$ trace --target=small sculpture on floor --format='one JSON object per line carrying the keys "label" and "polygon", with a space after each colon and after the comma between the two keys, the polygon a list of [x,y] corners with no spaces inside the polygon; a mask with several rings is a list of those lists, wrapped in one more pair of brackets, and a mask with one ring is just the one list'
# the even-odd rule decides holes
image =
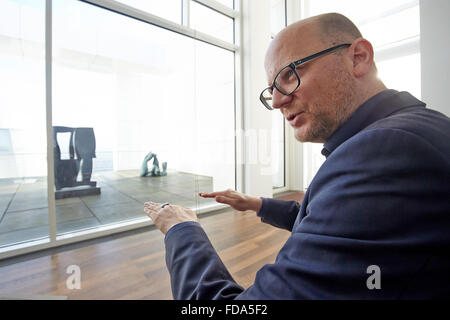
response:
{"label": "small sculpture on floor", "polygon": [[[166,169],[167,171],[167,162],[162,162],[162,172],[159,166],[159,162],[157,158],[157,155],[151,152],[149,152],[145,157],[141,167],[140,177],[153,176],[166,176],[167,174]],[[153,159],[153,164],[151,170],[148,169],[148,162]]]}

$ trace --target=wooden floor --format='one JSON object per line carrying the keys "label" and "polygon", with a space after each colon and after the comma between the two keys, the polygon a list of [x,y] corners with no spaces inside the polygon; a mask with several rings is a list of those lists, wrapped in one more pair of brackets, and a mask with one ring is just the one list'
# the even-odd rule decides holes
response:
{"label": "wooden floor", "polygon": [[[153,228],[122,236],[110,237],[106,240],[92,241],[67,249],[63,248],[45,254],[24,256],[0,262],[0,296],[18,297],[43,296],[65,296],[70,299],[172,299],[169,275],[165,263],[164,235],[158,230]],[[263,265],[274,262],[278,252],[290,235],[288,231],[278,229],[261,222],[254,212],[238,212],[230,210],[222,213],[200,217],[200,222],[224,263],[238,284],[247,287],[253,283],[256,273]],[[66,272],[69,265],[78,265],[81,271],[81,288],[69,290],[65,284],[70,275]],[[286,200],[302,201],[303,193],[294,193],[280,198]]]}

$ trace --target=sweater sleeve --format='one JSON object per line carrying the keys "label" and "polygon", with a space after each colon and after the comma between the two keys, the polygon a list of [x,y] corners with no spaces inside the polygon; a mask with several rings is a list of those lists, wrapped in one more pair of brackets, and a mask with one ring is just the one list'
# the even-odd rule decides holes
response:
{"label": "sweater sleeve", "polygon": [[[235,282],[218,255],[200,224],[196,222],[185,222],[174,226],[167,233],[165,238],[166,252],[166,263],[171,276],[171,286],[174,299],[193,300],[207,300],[212,299],[217,300],[238,298],[245,290]],[[298,214],[300,206],[297,201],[288,201],[266,198],[262,198],[263,202],[261,208],[257,214],[263,222],[268,223],[276,227],[291,230]]]}
{"label": "sweater sleeve", "polygon": [[243,288],[236,283],[224,265],[200,224],[196,222],[183,222],[172,227],[167,233],[165,238],[166,252],[166,262],[171,278],[171,286],[174,299],[181,300],[214,300],[233,299],[244,290]]}
{"label": "sweater sleeve", "polygon": [[300,204],[295,201],[288,201],[276,199],[266,198],[262,198],[262,204],[261,208],[256,215],[260,217],[262,222],[270,224],[276,227],[292,231],[293,226],[299,212],[300,208]]}

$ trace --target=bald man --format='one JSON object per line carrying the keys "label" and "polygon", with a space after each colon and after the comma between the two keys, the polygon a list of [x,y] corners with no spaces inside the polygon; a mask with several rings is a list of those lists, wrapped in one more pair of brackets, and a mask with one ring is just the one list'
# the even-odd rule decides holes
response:
{"label": "bald man", "polygon": [[199,194],[204,197],[214,197],[217,202],[228,204],[236,210],[255,210],[263,222],[291,231],[291,235],[277,256],[275,263],[267,265],[257,272],[254,284],[245,290],[234,281],[215,251],[192,210],[173,205],[145,203],[145,211],[165,235],[166,261],[170,273],[174,299],[387,299],[450,298],[450,119],[431,109],[408,93],[387,89],[378,77],[371,43],[363,38],[355,25],[344,16],[333,13],[309,18],[291,25],[279,33],[271,43],[265,58],[268,86],[260,95],[261,103],[269,110],[279,109],[293,128],[297,141],[324,143],[322,154],[327,158],[308,188],[302,203],[247,196],[232,190]]}

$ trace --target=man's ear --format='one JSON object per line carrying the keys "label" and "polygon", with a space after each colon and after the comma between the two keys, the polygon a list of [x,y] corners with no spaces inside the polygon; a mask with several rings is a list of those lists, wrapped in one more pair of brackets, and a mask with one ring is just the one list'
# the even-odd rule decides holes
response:
{"label": "man's ear", "polygon": [[363,38],[359,38],[354,40],[350,48],[349,53],[351,54],[351,58],[353,62],[353,73],[356,78],[362,77],[369,73],[374,63],[374,55],[373,48],[370,42]]}

